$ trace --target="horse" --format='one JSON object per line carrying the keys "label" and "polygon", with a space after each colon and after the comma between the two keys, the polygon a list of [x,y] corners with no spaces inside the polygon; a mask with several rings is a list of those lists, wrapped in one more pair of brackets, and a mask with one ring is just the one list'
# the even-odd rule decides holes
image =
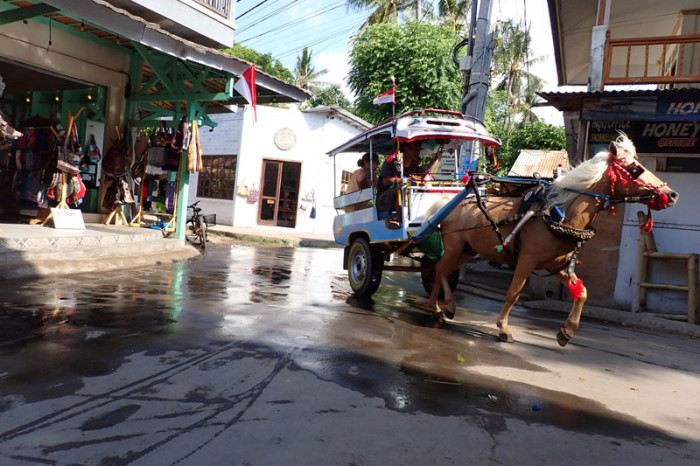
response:
{"label": "horse", "polygon": [[[435,316],[455,318],[455,302],[446,278],[449,274],[478,254],[486,260],[515,267],[512,280],[507,291],[505,302],[496,322],[501,342],[515,342],[508,324],[509,313],[516,302],[530,274],[537,269],[547,271],[568,287],[573,299],[572,309],[556,336],[561,347],[565,346],[579,327],[582,310],[587,297],[587,290],[573,269],[581,246],[595,232],[591,225],[601,210],[608,209],[614,214],[614,204],[620,202],[641,202],[656,210],[667,208],[677,203],[679,195],[638,162],[634,145],[623,132],[610,144],[609,151],[603,151],[557,178],[549,185],[535,214],[523,218],[517,215],[524,197],[485,197],[481,209],[476,200],[465,201],[448,215],[439,226],[445,252],[435,267],[435,279],[427,306]],[[432,205],[426,214],[426,220],[443,206],[446,201],[442,200]],[[441,286],[444,290],[444,314],[438,303]],[[554,221],[549,213],[563,214],[560,221]],[[509,235],[513,238],[509,243],[503,242],[503,235]]]}

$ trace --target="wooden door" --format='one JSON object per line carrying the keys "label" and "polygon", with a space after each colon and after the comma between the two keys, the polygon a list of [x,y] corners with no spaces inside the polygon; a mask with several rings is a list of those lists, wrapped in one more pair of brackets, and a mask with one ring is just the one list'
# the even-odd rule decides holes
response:
{"label": "wooden door", "polygon": [[259,205],[258,224],[275,226],[277,223],[277,207],[279,203],[279,190],[282,171],[282,161],[263,160],[263,167],[261,185],[261,192]]}

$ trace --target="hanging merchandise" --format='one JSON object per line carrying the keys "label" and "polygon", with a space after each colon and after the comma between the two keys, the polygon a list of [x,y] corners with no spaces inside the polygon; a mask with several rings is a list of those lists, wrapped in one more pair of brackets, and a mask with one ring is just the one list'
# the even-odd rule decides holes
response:
{"label": "hanging merchandise", "polygon": [[238,185],[237,190],[237,194],[242,197],[248,197],[250,193],[250,187],[246,184],[245,179],[244,179],[241,184]]}
{"label": "hanging merchandise", "polygon": [[190,172],[199,172],[203,170],[201,147],[200,142],[198,125],[196,120],[193,120],[190,141],[188,149],[188,163],[187,167]]}
{"label": "hanging merchandise", "polygon": [[253,203],[257,202],[259,198],[260,192],[254,185],[253,188],[250,189],[247,200],[249,203]]}
{"label": "hanging merchandise", "polygon": [[187,144],[189,141],[189,133],[188,120],[187,116],[183,116],[178,126],[178,129],[173,137],[170,145],[173,150],[180,152],[188,148]]}
{"label": "hanging merchandise", "polygon": [[65,136],[63,145],[59,147],[57,166],[58,169],[64,172],[75,174],[80,173],[81,154],[81,150],[75,121],[71,116],[70,125],[68,132]]}
{"label": "hanging merchandise", "polygon": [[130,142],[130,124],[127,122],[127,128],[123,138],[118,127],[115,127],[117,136],[117,140],[113,142],[111,147],[106,152],[103,159],[102,166],[103,170],[108,173],[114,175],[119,175],[125,172],[131,164],[132,149]]}
{"label": "hanging merchandise", "polygon": [[88,161],[93,164],[98,164],[101,159],[101,154],[99,149],[96,143],[94,135],[91,135],[90,144],[89,144],[86,156]]}

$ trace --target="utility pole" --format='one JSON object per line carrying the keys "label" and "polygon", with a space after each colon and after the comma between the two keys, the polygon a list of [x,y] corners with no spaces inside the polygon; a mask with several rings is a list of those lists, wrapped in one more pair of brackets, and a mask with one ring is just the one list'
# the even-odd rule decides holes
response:
{"label": "utility pole", "polygon": [[[465,74],[465,80],[462,95],[462,113],[468,116],[472,116],[483,121],[485,112],[486,100],[489,83],[491,60],[493,49],[493,33],[490,26],[492,0],[472,0],[472,7],[468,48],[468,54],[460,63],[460,68]],[[464,174],[469,170],[476,170],[478,165],[478,156],[473,149],[473,142],[464,143],[460,152],[460,167]],[[473,40],[474,31],[476,34]]]}
{"label": "utility pole", "polygon": [[421,20],[422,14],[422,1],[420,0],[416,0],[416,20],[419,21]]}

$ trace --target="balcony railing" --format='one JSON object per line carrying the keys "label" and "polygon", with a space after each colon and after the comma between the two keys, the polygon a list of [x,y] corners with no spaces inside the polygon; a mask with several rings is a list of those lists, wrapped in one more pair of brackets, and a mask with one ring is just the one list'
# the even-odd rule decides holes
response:
{"label": "balcony railing", "polygon": [[611,39],[609,30],[606,42],[602,80],[603,84],[663,84],[700,83],[700,35],[669,36],[619,39]]}
{"label": "balcony railing", "polygon": [[195,2],[199,3],[216,12],[228,19],[230,10],[230,5],[233,0],[195,0]]}

